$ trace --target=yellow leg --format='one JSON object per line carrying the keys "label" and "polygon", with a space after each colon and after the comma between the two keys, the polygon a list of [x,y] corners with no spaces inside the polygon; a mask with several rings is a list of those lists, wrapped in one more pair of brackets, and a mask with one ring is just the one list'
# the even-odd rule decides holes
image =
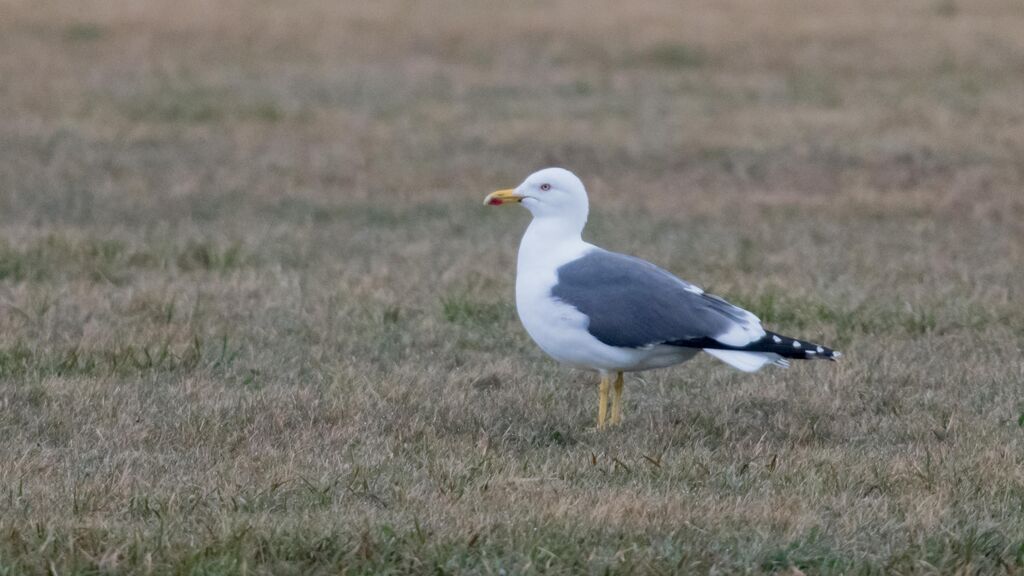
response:
{"label": "yellow leg", "polygon": [[622,372],[618,372],[614,385],[614,395],[612,399],[612,409],[611,422],[614,426],[620,424],[622,419],[621,408],[621,404],[624,384]]}
{"label": "yellow leg", "polygon": [[597,427],[600,429],[604,428],[607,413],[607,409],[609,388],[609,377],[602,373],[599,388],[599,399],[598,422]]}

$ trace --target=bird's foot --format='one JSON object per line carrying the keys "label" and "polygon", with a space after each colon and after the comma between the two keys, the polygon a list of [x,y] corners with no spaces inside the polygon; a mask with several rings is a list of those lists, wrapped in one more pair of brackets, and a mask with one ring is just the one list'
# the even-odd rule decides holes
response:
{"label": "bird's foot", "polygon": [[622,398],[624,385],[622,372],[618,372],[615,382],[614,389],[614,394],[612,398],[611,421],[612,426],[621,424],[622,418]]}
{"label": "bird's foot", "polygon": [[610,384],[607,376],[602,374],[599,386],[599,403],[597,427],[598,430],[605,428],[607,420],[607,414]]}

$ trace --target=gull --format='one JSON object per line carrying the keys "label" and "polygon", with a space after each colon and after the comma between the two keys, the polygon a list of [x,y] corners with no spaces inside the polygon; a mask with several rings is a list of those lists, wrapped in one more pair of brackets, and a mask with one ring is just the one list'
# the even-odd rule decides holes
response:
{"label": "gull", "polygon": [[518,251],[515,292],[517,313],[528,334],[545,353],[563,364],[600,373],[597,429],[608,425],[609,390],[615,375],[610,424],[621,424],[622,414],[623,373],[668,367],[688,361],[702,351],[744,372],[754,372],[769,364],[786,367],[789,359],[837,359],[842,355],[824,346],[766,331],[757,316],[699,288],[644,260],[602,249],[581,239],[590,207],[584,184],[571,172],[561,168],[546,168],[531,175],[516,188],[496,191],[486,196],[485,205],[522,204],[534,217],[523,236]]}

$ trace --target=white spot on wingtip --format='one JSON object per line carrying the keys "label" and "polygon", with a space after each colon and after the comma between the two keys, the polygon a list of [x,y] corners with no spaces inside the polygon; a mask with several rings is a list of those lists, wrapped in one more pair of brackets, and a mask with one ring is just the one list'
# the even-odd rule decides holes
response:
{"label": "white spot on wingtip", "polygon": [[775,335],[777,336],[773,336],[773,341],[776,343],[781,343],[782,341],[782,340],[779,336]]}
{"label": "white spot on wingtip", "polygon": [[823,353],[824,351],[823,347],[822,346],[818,346],[816,350],[819,353]]}
{"label": "white spot on wingtip", "polygon": [[793,343],[793,347],[796,348],[801,348],[801,343],[798,341],[794,341]]}

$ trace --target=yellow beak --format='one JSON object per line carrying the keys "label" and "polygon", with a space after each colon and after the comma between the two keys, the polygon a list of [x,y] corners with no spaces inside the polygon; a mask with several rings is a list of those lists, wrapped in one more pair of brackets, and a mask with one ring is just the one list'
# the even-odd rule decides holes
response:
{"label": "yellow beak", "polygon": [[524,197],[516,193],[515,189],[506,189],[493,192],[485,197],[484,202],[485,205],[501,205],[507,202],[521,202]]}

